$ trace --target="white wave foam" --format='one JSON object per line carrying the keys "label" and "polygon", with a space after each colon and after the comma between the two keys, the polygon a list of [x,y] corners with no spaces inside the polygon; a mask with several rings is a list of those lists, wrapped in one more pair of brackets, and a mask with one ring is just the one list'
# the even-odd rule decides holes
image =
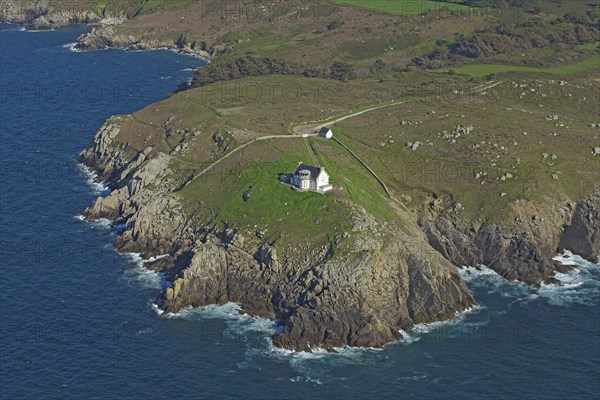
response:
{"label": "white wave foam", "polygon": [[402,336],[401,344],[409,345],[420,340],[420,336],[416,333],[408,332],[403,330],[399,330]]}
{"label": "white wave foam", "polygon": [[488,267],[483,265],[476,267],[471,267],[471,266],[459,268],[459,273],[463,279],[469,286],[484,290],[489,294],[497,293],[504,297],[512,297],[527,298],[530,294],[530,290],[528,286],[521,282],[511,282],[504,278]]}
{"label": "white wave foam", "polygon": [[213,304],[198,308],[194,308],[190,306],[183,309],[177,313],[168,313],[167,318],[179,318],[191,320],[208,319],[220,319],[239,324],[238,328],[243,328],[242,331],[254,331],[274,334],[276,330],[273,321],[265,318],[251,316],[243,312],[239,304],[233,302],[229,302],[222,305]]}
{"label": "white wave foam", "polygon": [[[311,352],[297,351],[275,347],[270,337],[277,332],[281,332],[282,328],[273,321],[266,318],[251,316],[243,312],[239,304],[231,302],[221,305],[210,305],[198,308],[187,307],[176,313],[163,314],[168,318],[176,318],[190,320],[218,319],[226,322],[227,332],[232,335],[247,337],[249,333],[258,334],[257,340],[265,344],[263,348],[248,348],[247,353],[247,358],[267,357],[290,361],[293,366],[303,362],[326,359],[330,362],[334,359],[338,359],[337,363],[352,364],[359,363],[359,359],[366,354],[383,351],[383,348],[363,347],[344,347],[334,348],[332,352],[319,347],[313,348]],[[153,303],[152,308],[160,315],[164,313]]]}
{"label": "white wave foam", "polygon": [[[592,263],[568,251],[567,251],[552,258],[566,265],[576,266],[568,273],[556,273],[554,276],[561,284],[541,284],[540,289],[534,289],[521,282],[509,282],[489,268],[484,266],[476,267],[466,267],[459,269],[460,275],[469,285],[478,289],[487,290],[488,294],[496,293],[502,296],[515,298],[519,301],[535,301],[539,299],[546,299],[549,304],[557,306],[568,306],[572,304],[592,305],[597,304],[600,297],[600,258],[598,263]],[[514,302],[509,304],[510,308]]]}
{"label": "white wave foam", "polygon": [[557,306],[568,306],[572,304],[589,305],[593,305],[597,304],[600,297],[600,260],[596,264],[588,261],[579,256],[575,255],[568,250],[552,259],[560,262],[565,265],[572,265],[576,268],[566,273],[555,273],[554,278],[561,282],[558,284],[542,284],[537,292],[539,296],[547,299],[548,303]]}
{"label": "white wave foam", "polygon": [[427,379],[428,375],[427,374],[423,374],[421,375],[413,375],[401,377],[399,377],[395,380],[397,381],[418,381],[422,380]]}
{"label": "white wave foam", "polygon": [[169,256],[169,254],[162,254],[164,255],[153,256],[149,258],[148,259],[143,261],[145,263],[153,262],[155,261]]}
{"label": "white wave foam", "polygon": [[305,377],[301,376],[297,376],[289,379],[290,381],[295,383],[300,382],[313,383],[317,385],[322,385],[323,382],[319,379],[315,378],[312,378],[308,376]]}
{"label": "white wave foam", "polygon": [[596,264],[586,260],[580,256],[573,254],[570,250],[566,250],[562,253],[557,255],[552,259],[560,262],[565,265],[576,265],[587,269],[591,268],[594,269],[600,267],[600,255],[598,255]]}
{"label": "white wave foam", "polygon": [[[441,328],[453,326],[465,325],[465,318],[471,314],[475,314],[480,312],[483,308],[482,306],[473,306],[468,308],[461,312],[456,312],[455,318],[449,320],[426,323],[416,324],[413,328],[409,335],[425,334]],[[474,323],[469,323],[469,326],[475,326],[482,325],[485,323],[478,322]]]}
{"label": "white wave foam", "polygon": [[164,312],[164,310],[160,309],[157,304],[150,301],[151,307],[159,316],[163,314]]}
{"label": "white wave foam", "polygon": [[112,221],[109,220],[104,218],[101,218],[89,223],[93,226],[96,227],[103,229],[112,229],[113,225]]}
{"label": "white wave foam", "polygon": [[76,48],[77,44],[78,43],[72,42],[74,43],[69,43],[62,45],[62,48],[68,49],[69,51],[78,53],[82,52],[81,50]]}
{"label": "white wave foam", "polygon": [[19,29],[20,31],[30,33],[43,33],[56,31],[56,29],[52,28],[54,29],[28,29],[24,27],[21,28],[23,29]]}
{"label": "white wave foam", "polygon": [[128,269],[122,274],[124,279],[135,284],[140,284],[145,287],[160,290],[169,286],[169,283],[167,282],[163,273],[152,271],[145,267],[146,263],[157,259],[165,257],[165,255],[151,258],[147,260],[143,259],[140,253],[124,253],[123,255],[128,258],[136,267]]}
{"label": "white wave foam", "polygon": [[247,361],[264,356],[265,350],[264,344],[271,343],[271,336],[277,332],[278,328],[274,321],[261,317],[251,316],[243,312],[239,304],[231,302],[221,305],[210,305],[198,308],[187,307],[176,313],[167,313],[163,315],[168,318],[192,320],[196,321],[215,320],[219,320],[224,321],[223,340],[247,343],[246,357]]}
{"label": "white wave foam", "polygon": [[499,278],[504,279],[494,271],[486,266],[482,265],[476,267],[471,267],[471,266],[459,268],[459,272],[462,278],[467,282],[473,281],[474,279],[478,279],[482,277],[490,277],[494,279]]}
{"label": "white wave foam", "polygon": [[271,344],[269,350],[272,356],[283,359],[288,359],[297,363],[299,362],[319,360],[326,360],[330,363],[337,364],[356,364],[361,363],[361,359],[370,354],[377,353],[384,351],[385,347],[380,348],[370,347],[334,347],[331,351],[318,347],[312,348],[310,352],[300,351],[295,351],[276,347]]}
{"label": "white wave foam", "polygon": [[104,182],[97,182],[98,175],[84,164],[78,163],[77,165],[85,179],[89,187],[91,187],[94,192],[100,195],[104,195],[105,196],[109,194],[110,190]]}

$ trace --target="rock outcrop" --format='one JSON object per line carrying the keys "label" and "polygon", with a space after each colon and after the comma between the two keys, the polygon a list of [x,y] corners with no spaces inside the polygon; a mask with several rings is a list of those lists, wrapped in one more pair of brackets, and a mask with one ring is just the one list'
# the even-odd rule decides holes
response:
{"label": "rock outcrop", "polygon": [[212,58],[214,53],[206,51],[192,43],[178,43],[173,39],[150,39],[143,37],[137,37],[130,35],[125,35],[118,33],[114,26],[94,27],[91,32],[80,35],[76,41],[76,49],[86,51],[102,50],[108,48],[118,48],[132,50],[168,49],[191,55],[197,56],[208,59]]}

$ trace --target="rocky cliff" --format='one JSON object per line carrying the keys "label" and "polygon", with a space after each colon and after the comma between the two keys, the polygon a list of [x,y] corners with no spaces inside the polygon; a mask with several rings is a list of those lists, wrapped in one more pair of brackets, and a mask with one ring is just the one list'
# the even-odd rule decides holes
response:
{"label": "rocky cliff", "polygon": [[169,255],[146,265],[167,274],[172,285],[158,296],[157,305],[167,312],[176,312],[187,306],[197,307],[231,301],[239,303],[247,313],[276,319],[282,328],[272,339],[277,346],[298,350],[344,346],[381,346],[401,338],[401,330],[410,330],[414,324],[448,319],[476,304],[468,289],[451,263],[443,258],[428,244],[425,236],[414,222],[410,228],[379,222],[362,208],[345,200],[341,200],[352,214],[352,231],[337,235],[328,246],[284,236],[277,244],[267,242],[259,235],[244,235],[232,229],[219,230],[198,221],[184,209],[171,181],[170,156],[150,148],[138,152],[120,141],[120,117],[112,117],[97,133],[92,145],[81,153],[79,160],[96,171],[113,191],[106,197],[100,198],[84,213],[87,220],[107,218],[124,227],[115,244],[120,251],[139,252],[145,257]]}
{"label": "rocky cliff", "polygon": [[562,234],[560,240],[560,248],[569,250],[585,258],[590,261],[595,262],[600,252],[600,191],[596,190],[588,199],[584,199],[576,203],[569,222]]}
{"label": "rocky cliff", "polygon": [[538,286],[542,283],[557,283],[553,276],[556,271],[563,272],[571,268],[552,261],[552,257],[559,251],[566,249],[595,262],[600,251],[600,193],[597,189],[589,198],[575,203],[567,200],[562,204],[548,198],[543,207],[534,202],[521,200],[515,203],[512,208],[513,220],[496,223],[487,223],[478,219],[468,220],[445,213],[439,202],[432,202],[420,216],[419,225],[427,236],[430,244],[446,259],[458,266],[486,265],[508,280],[525,282],[533,286]]}

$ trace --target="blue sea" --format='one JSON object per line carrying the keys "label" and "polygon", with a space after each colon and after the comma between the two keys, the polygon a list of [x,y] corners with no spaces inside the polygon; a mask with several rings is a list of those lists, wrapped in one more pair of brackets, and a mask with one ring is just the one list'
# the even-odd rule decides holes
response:
{"label": "blue sea", "polygon": [[482,305],[458,317],[454,322],[420,326],[403,341],[380,349],[342,349],[337,353],[294,354],[271,347],[269,338],[276,328],[269,321],[240,314],[235,304],[159,316],[152,304],[163,283],[158,275],[145,270],[138,255],[118,255],[113,248],[115,235],[108,223],[86,223],[78,217],[104,190],[74,161],[80,150],[89,144],[96,129],[112,114],[129,113],[161,99],[176,88],[179,79],[191,77],[190,67],[204,64],[202,60],[166,51],[134,52],[111,50],[88,53],[75,52],[69,44],[87,28],[75,27],[49,32],[27,32],[14,25],[0,25],[1,100],[0,105],[0,399],[164,398],[343,399],[377,398],[421,399],[600,399],[600,266],[578,259],[579,269],[559,277],[564,286],[544,286],[538,290],[507,282],[488,269],[461,272]]}

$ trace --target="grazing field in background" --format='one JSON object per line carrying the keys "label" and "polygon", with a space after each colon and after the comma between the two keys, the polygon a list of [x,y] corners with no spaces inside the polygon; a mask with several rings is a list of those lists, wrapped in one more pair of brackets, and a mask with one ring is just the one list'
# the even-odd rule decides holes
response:
{"label": "grazing field in background", "polygon": [[586,71],[595,68],[600,68],[600,56],[593,56],[585,60],[577,63],[544,68],[542,67],[530,67],[509,65],[497,64],[479,64],[465,65],[456,67],[439,69],[438,72],[447,72],[451,70],[460,74],[464,74],[476,77],[481,77],[496,73],[509,72],[527,72],[546,73],[560,75],[572,74]]}
{"label": "grazing field in background", "polygon": [[336,3],[362,7],[371,10],[397,14],[402,14],[413,15],[431,11],[439,10],[443,8],[453,11],[469,11],[472,7],[452,2],[443,2],[424,0],[335,0]]}

